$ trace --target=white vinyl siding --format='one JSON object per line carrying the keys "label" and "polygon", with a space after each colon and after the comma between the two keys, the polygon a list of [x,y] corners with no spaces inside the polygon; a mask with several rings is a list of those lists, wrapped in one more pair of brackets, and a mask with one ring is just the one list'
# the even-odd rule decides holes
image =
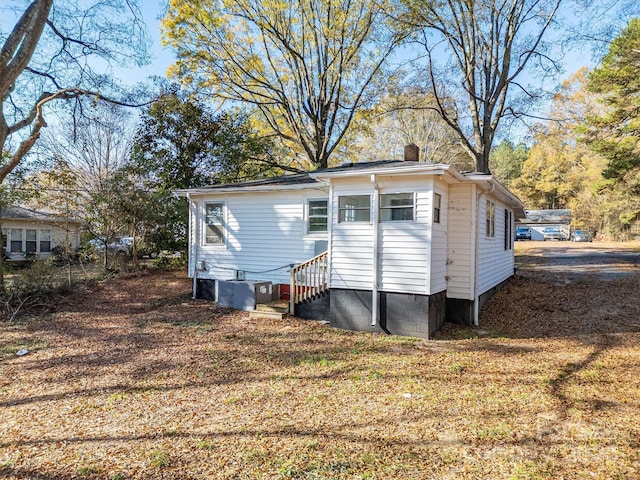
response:
{"label": "white vinyl siding", "polygon": [[[448,223],[448,210],[446,206],[448,201],[447,186],[436,182],[434,186],[435,191],[432,193],[433,203],[439,196],[440,207],[437,211],[439,212],[439,222],[433,222],[431,230],[431,239],[430,243],[431,247],[430,270],[429,294],[434,294],[443,291],[447,289],[447,245],[448,237],[447,233]],[[429,210],[433,216],[436,211],[434,203],[434,209],[429,206]]]}
{"label": "white vinyl siding", "polygon": [[447,236],[448,240],[446,268],[447,286],[447,297],[451,298],[471,300],[474,298],[475,264],[476,219],[475,200],[475,185],[450,185],[447,206]]}
{"label": "white vinyl siding", "polygon": [[371,290],[373,273],[373,226],[369,223],[337,223],[332,225],[331,254],[331,271],[330,282],[332,288],[358,289]]}
{"label": "white vinyl siding", "polygon": [[[513,250],[505,250],[503,239],[505,234],[504,229],[505,226],[503,221],[497,221],[495,224],[495,238],[487,238],[481,235],[479,239],[478,280],[478,293],[481,294],[499,284],[513,275],[514,261]],[[501,220],[504,216],[505,205],[493,198],[491,202],[495,207],[495,217]],[[480,214],[481,222],[485,223],[487,213],[486,208],[487,202],[480,202]]]}
{"label": "white vinyl siding", "polygon": [[370,197],[373,193],[373,188],[367,179],[353,179],[348,181],[340,180],[335,182],[332,189],[330,205],[330,219],[331,223],[329,245],[330,268],[329,285],[332,288],[371,290],[373,285],[373,226],[370,222],[338,222],[339,216],[339,197],[344,196],[358,196],[365,195]]}
{"label": "white vinyl siding", "polygon": [[206,271],[197,270],[197,277],[228,280],[235,278],[236,271],[244,271],[246,279],[262,280],[288,284],[290,280],[289,265],[303,262],[313,257],[315,249],[315,241],[327,237],[326,233],[314,232],[313,238],[307,238],[306,233],[307,227],[305,213],[308,197],[317,197],[320,192],[316,189],[307,191],[244,193],[231,193],[198,197],[192,198],[198,205],[197,212],[191,207],[191,220],[192,230],[197,217],[198,227],[201,232],[205,224],[205,204],[224,202],[225,243],[223,248],[218,245],[211,245],[201,242],[197,250],[197,262],[196,262],[192,236],[191,243],[189,272],[192,277],[194,273],[194,267],[205,263]]}
{"label": "white vinyl siding", "polygon": [[[431,177],[426,176],[410,178],[404,177],[386,177],[381,175],[376,178],[381,198],[388,195],[387,199],[413,198],[412,220],[394,221],[382,221],[383,212],[378,226],[368,222],[338,222],[340,211],[338,206],[340,197],[360,195],[375,195],[375,190],[368,178],[341,179],[334,182],[333,193],[333,204],[330,249],[331,267],[330,284],[331,288],[370,290],[373,289],[374,261],[377,261],[378,273],[378,287],[380,291],[423,294],[429,294],[430,269],[429,262],[430,253],[432,194],[431,190],[433,183]],[[374,231],[378,228],[378,253],[374,254]],[[382,200],[379,205],[384,209]],[[407,205],[397,207],[407,208]]]}
{"label": "white vinyl siding", "polygon": [[381,291],[423,294],[428,294],[428,279],[427,268],[429,252],[428,248],[429,244],[428,239],[430,230],[426,224],[402,223],[390,223],[380,223],[379,280],[379,287]]}

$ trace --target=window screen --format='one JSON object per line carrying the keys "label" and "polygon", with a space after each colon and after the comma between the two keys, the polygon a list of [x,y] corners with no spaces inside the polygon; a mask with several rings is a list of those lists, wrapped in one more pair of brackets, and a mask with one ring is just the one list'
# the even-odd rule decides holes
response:
{"label": "window screen", "polygon": [[327,230],[328,221],[327,200],[308,200],[308,232],[326,232]]}
{"label": "window screen", "polygon": [[495,237],[495,205],[492,201],[486,200],[486,236],[491,238]]}
{"label": "window screen", "polygon": [[43,253],[50,252],[51,250],[51,231],[49,230],[41,230],[40,233],[40,252]]}
{"label": "window screen", "polygon": [[206,204],[205,221],[206,225],[205,230],[205,244],[222,244],[224,241],[224,235],[223,216],[224,204],[220,202],[218,203],[212,203]]}
{"label": "window screen", "polygon": [[412,221],[414,217],[414,193],[397,193],[393,194],[380,194],[380,222],[397,221]]}
{"label": "window screen", "polygon": [[370,221],[370,202],[371,200],[370,195],[353,195],[349,196],[339,196],[339,222],[366,222]]}

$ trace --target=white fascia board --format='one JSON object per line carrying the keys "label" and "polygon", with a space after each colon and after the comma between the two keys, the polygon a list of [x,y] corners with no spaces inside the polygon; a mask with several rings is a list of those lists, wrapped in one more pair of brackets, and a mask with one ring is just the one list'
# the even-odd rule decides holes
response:
{"label": "white fascia board", "polygon": [[441,175],[448,173],[461,180],[460,174],[447,164],[435,164],[417,163],[419,164],[404,165],[400,164],[391,168],[390,167],[368,168],[357,169],[351,170],[347,168],[329,172],[309,172],[309,176],[314,179],[321,181],[329,181],[333,178],[358,177],[359,176],[367,177],[373,174],[382,176],[395,175],[413,175],[421,173],[432,175]]}
{"label": "white fascia board", "polygon": [[485,191],[490,191],[499,198],[515,209],[518,215],[524,211],[524,205],[520,199],[511,192],[492,176],[487,174],[466,174],[464,178],[475,183]]}
{"label": "white fascia board", "polygon": [[182,197],[191,196],[210,195],[234,193],[272,192],[278,192],[306,190],[311,190],[328,191],[328,189],[325,185],[319,184],[308,184],[290,185],[284,186],[280,185],[260,186],[253,186],[233,187],[233,186],[218,188],[199,188],[175,190],[172,192],[177,196]]}

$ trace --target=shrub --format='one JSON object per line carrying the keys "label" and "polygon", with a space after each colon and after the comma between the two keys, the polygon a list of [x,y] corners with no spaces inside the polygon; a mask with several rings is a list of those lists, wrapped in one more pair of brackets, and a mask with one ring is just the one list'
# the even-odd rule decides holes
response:
{"label": "shrub", "polygon": [[157,258],[153,262],[153,266],[157,268],[171,270],[184,269],[187,265],[187,256],[181,253],[179,256],[173,255],[162,254]]}
{"label": "shrub", "polygon": [[54,288],[55,280],[55,266],[53,260],[49,259],[45,260],[41,259],[36,259],[31,261],[30,266],[21,271],[20,275],[14,282],[12,288],[16,290],[20,293],[29,294],[39,294],[49,292]]}
{"label": "shrub", "polygon": [[21,270],[19,276],[13,280],[11,284],[2,291],[0,291],[0,320],[6,320],[11,321],[18,316],[29,312],[29,311],[47,304],[46,297],[55,287],[55,269],[52,260],[34,260],[28,267]]}

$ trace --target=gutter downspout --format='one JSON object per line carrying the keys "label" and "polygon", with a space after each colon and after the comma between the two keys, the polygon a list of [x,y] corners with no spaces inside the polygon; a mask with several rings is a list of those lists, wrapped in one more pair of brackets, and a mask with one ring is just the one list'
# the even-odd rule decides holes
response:
{"label": "gutter downspout", "polygon": [[372,206],[373,216],[372,220],[373,224],[373,264],[372,281],[371,326],[375,327],[378,323],[379,300],[378,295],[379,267],[378,257],[379,253],[379,210],[378,206],[379,200],[379,188],[376,182],[376,175],[371,173],[370,180],[374,189],[373,204]]}
{"label": "gutter downspout", "polygon": [[[487,191],[478,193],[477,197],[478,199],[476,206],[476,229],[475,252],[475,270],[474,293],[474,301],[473,322],[474,326],[479,326],[479,296],[480,296],[478,284],[479,284],[479,248],[480,238],[479,234],[480,230],[480,210],[481,212],[480,204],[481,200],[495,190],[495,183],[491,183],[491,188]],[[487,213],[485,208],[485,226],[486,224],[486,215]]]}
{"label": "gutter downspout", "polygon": [[192,201],[191,197],[189,193],[187,193],[187,199],[189,203],[190,214],[190,218],[193,222],[193,227],[191,230],[193,233],[194,246],[193,251],[193,272],[192,295],[192,299],[196,300],[197,286],[197,277],[198,267],[197,269],[199,243],[198,212],[198,205],[196,201]]}

